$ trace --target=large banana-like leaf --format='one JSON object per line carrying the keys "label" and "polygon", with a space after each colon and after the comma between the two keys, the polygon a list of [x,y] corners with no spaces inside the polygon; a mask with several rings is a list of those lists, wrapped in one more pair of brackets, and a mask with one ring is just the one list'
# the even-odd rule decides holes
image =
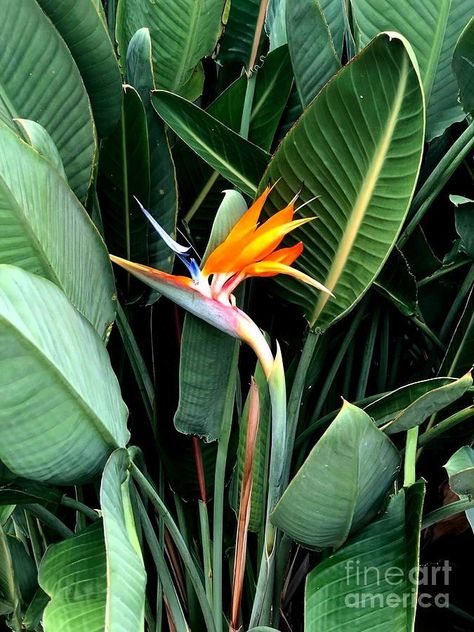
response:
{"label": "large banana-like leaf", "polygon": [[427,106],[427,136],[428,140],[440,135],[450,125],[465,118],[457,99],[457,82],[452,67],[453,52],[459,35],[472,14],[472,0],[398,0],[394,3],[390,0],[351,0],[356,26],[356,37],[361,48],[380,31],[393,30],[401,33],[413,46],[420,69]]}
{"label": "large banana-like leaf", "polygon": [[53,283],[16,267],[4,265],[0,267],[0,398],[0,458],[14,473],[28,478],[62,484],[78,483],[90,479],[101,470],[109,454],[114,448],[126,445],[129,435],[126,427],[127,409],[121,398],[119,385],[111,367],[107,352],[101,340],[88,321],[77,312],[64,295]]}
{"label": "large banana-like leaf", "polygon": [[106,24],[94,0],[38,0],[41,7],[51,20],[68,46],[78,67],[88,93],[98,131],[101,136],[106,136],[113,128],[120,116],[121,100],[122,96],[120,72]]}
{"label": "large banana-like leaf", "polygon": [[329,29],[338,58],[340,59],[343,50],[345,23],[345,14],[346,8],[341,0],[318,0]]}
{"label": "large banana-like leaf", "polygon": [[305,600],[305,632],[361,632],[371,631],[412,632],[416,610],[417,584],[416,580],[419,561],[419,547],[422,507],[424,495],[424,482],[418,483],[392,497],[386,510],[378,519],[352,538],[339,550],[325,559],[307,576]]}
{"label": "large banana-like leaf", "polygon": [[100,153],[98,185],[99,197],[102,203],[102,216],[106,243],[111,253],[142,263],[148,263],[148,250],[147,243],[148,221],[140,209],[134,197],[138,199],[143,206],[148,207],[150,190],[150,154],[148,142],[148,128],[144,108],[138,92],[130,86],[125,86],[121,120],[111,135],[103,141]]}
{"label": "large banana-like leaf", "polygon": [[[65,293],[78,310],[93,324],[101,336],[105,336],[115,317],[114,282],[111,266],[103,241],[89,217],[55,167],[5,126],[0,125],[0,219],[2,227],[0,234],[0,262],[15,265],[45,277],[57,284]],[[34,123],[32,128],[26,123],[28,129],[38,130]]]}
{"label": "large banana-like leaf", "polygon": [[337,548],[345,541],[350,533],[362,527],[376,513],[397,474],[400,458],[395,446],[375,425],[368,415],[359,408],[345,402],[340,412],[311,452],[299,471],[290,483],[272,514],[272,522],[294,540],[311,548],[323,549],[329,547]]}
{"label": "large banana-like leaf", "polygon": [[66,44],[35,0],[3,0],[1,8],[0,35],[2,50],[0,57],[0,91],[12,117],[20,117],[37,121],[46,128],[59,149],[70,185],[80,199],[85,199],[91,178],[96,148],[96,140],[91,107],[80,73]]}
{"label": "large banana-like leaf", "polygon": [[124,59],[130,39],[138,29],[145,27],[149,28],[152,41],[152,51],[156,86],[160,88],[181,93],[192,99],[199,96],[202,81],[198,81],[199,87],[196,91],[192,75],[201,59],[213,51],[222,28],[222,16],[226,0],[176,0],[172,3],[167,0],[119,0],[117,10],[116,33],[120,54]]}
{"label": "large banana-like leaf", "polygon": [[336,52],[328,26],[318,0],[302,0],[298,2],[292,2],[288,4],[286,17],[288,42],[296,84],[303,105],[307,106],[327,81],[336,73],[340,66],[340,60]]}
{"label": "large banana-like leaf", "polygon": [[225,64],[232,62],[239,62],[241,67],[247,67],[249,61],[257,19],[259,14],[260,0],[233,0],[230,5],[230,10],[224,34],[219,46],[219,50],[218,59]]}
{"label": "large banana-like leaf", "polygon": [[45,632],[105,632],[139,632],[143,631],[145,585],[146,577],[136,533],[129,495],[128,455],[126,450],[116,450],[109,459],[104,470],[100,492],[103,521],[98,521],[77,535],[49,548],[40,566],[39,579],[41,585],[51,599],[45,610],[43,621]]}
{"label": "large banana-like leaf", "polygon": [[[170,235],[175,236],[178,205],[177,187],[175,169],[164,124],[158,117],[151,104],[151,92],[155,87],[152,63],[152,46],[149,29],[143,28],[136,32],[130,41],[127,51],[126,64],[126,80],[136,89],[142,100],[147,120],[150,164],[150,184],[149,211],[166,231]],[[171,272],[174,260],[174,255],[155,230],[148,230],[148,259],[150,265],[166,272]]]}
{"label": "large banana-like leaf", "polygon": [[300,200],[307,203],[303,215],[319,218],[294,232],[295,238],[302,240],[306,248],[298,261],[302,269],[334,292],[335,299],[293,282],[283,281],[291,299],[305,308],[311,325],[324,329],[341,317],[358,301],[377,275],[397,238],[408,208],[417,178],[421,157],[424,133],[423,97],[416,63],[410,45],[396,33],[384,33],[375,38],[361,54],[339,72],[322,90],[280,145],[261,181],[261,189],[270,181],[276,183],[269,206],[274,210],[280,208],[300,191]]}

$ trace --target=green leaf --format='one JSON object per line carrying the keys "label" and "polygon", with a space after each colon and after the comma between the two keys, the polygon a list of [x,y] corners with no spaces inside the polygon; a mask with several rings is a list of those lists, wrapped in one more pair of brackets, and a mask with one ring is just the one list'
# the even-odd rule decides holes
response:
{"label": "green leaf", "polygon": [[342,6],[340,0],[319,0],[319,3],[328,26],[338,58],[339,60],[341,58],[343,50],[345,25],[345,19],[344,12],[346,8]]}
{"label": "green leaf", "polygon": [[112,453],[105,467],[102,478],[100,493],[100,499],[103,516],[107,564],[107,599],[105,615],[105,629],[111,632],[143,632],[146,577],[142,556],[135,525],[130,496],[129,456],[126,450],[120,449]]}
{"label": "green leaf", "polygon": [[456,195],[450,195],[449,198],[455,207],[455,221],[456,231],[461,239],[460,250],[470,257],[474,259],[474,200]]}
{"label": "green leaf", "polygon": [[118,382],[112,370],[107,352],[101,340],[91,326],[73,307],[61,291],[52,283],[15,267],[3,265],[0,270],[0,397],[2,404],[0,411],[0,458],[14,473],[31,479],[61,484],[71,484],[89,480],[101,470],[110,452],[116,447],[125,445],[129,435],[126,427],[127,409],[121,398]]}
{"label": "green leaf", "polygon": [[424,494],[424,482],[419,482],[391,498],[387,510],[375,521],[347,542],[343,547],[320,563],[307,577],[305,596],[305,632],[328,632],[334,630],[341,632],[364,632],[370,629],[378,632],[389,629],[393,632],[409,632],[413,630],[416,608],[421,512]]}
{"label": "green leaf", "polygon": [[318,0],[303,0],[299,2],[289,2],[287,9],[287,28],[288,42],[296,84],[302,104],[306,107],[326,83],[340,69],[340,61],[336,53],[331,35],[321,7]]}
{"label": "green leaf", "polygon": [[268,154],[225,126],[216,119],[198,107],[178,96],[164,91],[156,91],[151,98],[156,110],[166,124],[170,126],[177,135],[214,169],[244,192],[252,196],[256,193],[257,187],[268,162]]}
{"label": "green leaf", "polygon": [[98,521],[75,536],[49,547],[39,569],[39,581],[41,586],[51,599],[44,612],[43,623],[45,632],[56,632],[61,629],[67,632],[104,632],[106,598],[107,594],[105,549],[102,522]]}
{"label": "green leaf", "polygon": [[141,263],[148,263],[147,233],[148,229],[148,221],[135,201],[133,195],[147,208],[149,204],[150,186],[150,161],[147,122],[143,105],[137,91],[130,86],[125,86],[121,120],[111,136],[103,141],[100,154],[98,183],[105,237],[109,250],[115,255]]}
{"label": "green leaf", "polygon": [[287,43],[286,20],[285,18],[286,14],[287,0],[269,0],[265,21],[265,30],[269,38],[271,51]]}
{"label": "green leaf", "polygon": [[5,533],[0,526],[0,592],[13,615],[14,620],[19,616],[22,605],[30,601],[37,587],[36,580],[36,569],[32,560],[29,556],[24,545],[17,537]]}
{"label": "green leaf", "polygon": [[182,336],[179,381],[179,405],[174,417],[175,428],[180,432],[199,436],[207,441],[214,441],[219,438],[222,420],[222,415],[225,405],[226,386],[228,382],[235,348],[238,342],[209,324],[190,314],[186,314]]}
{"label": "green leaf", "polygon": [[216,44],[222,28],[221,20],[226,0],[182,0],[172,5],[166,0],[119,0],[117,9],[116,34],[120,54],[124,59],[129,41],[137,30],[143,27],[149,28],[153,47],[152,51],[155,81],[158,88],[180,93],[194,100],[201,93],[202,81],[198,80],[199,89],[191,89],[193,73],[202,58],[211,54]]}
{"label": "green leaf", "polygon": [[100,136],[107,136],[112,130],[120,117],[122,94],[122,85],[119,67],[108,32],[107,27],[97,6],[93,0],[76,0],[72,3],[65,0],[37,0],[41,7],[48,16],[57,29],[69,48],[80,72],[90,100],[95,122]]}
{"label": "green leaf", "polygon": [[379,272],[388,256],[404,221],[418,175],[424,132],[423,98],[414,56],[408,43],[395,34],[381,34],[356,58],[339,72],[322,90],[281,143],[261,181],[260,190],[269,180],[277,183],[271,197],[271,210],[282,208],[299,191],[301,202],[308,203],[301,215],[319,218],[294,231],[294,239],[303,241],[305,249],[298,261],[299,267],[334,292],[335,299],[292,280],[282,280],[289,299],[305,308],[311,325],[325,329],[348,312],[362,296]]}
{"label": "green leaf", "polygon": [[232,0],[228,19],[222,39],[219,46],[218,60],[224,64],[231,62],[240,62],[241,66],[247,67],[250,57],[254,34],[260,7],[260,0]]}
{"label": "green leaf", "polygon": [[472,114],[474,111],[474,17],[472,17],[460,35],[455,47],[452,61],[454,73],[455,73],[459,88],[459,99],[464,110]]}
{"label": "green leaf", "polygon": [[26,119],[16,119],[16,123],[21,126],[25,138],[29,144],[45,158],[47,159],[63,178],[67,181],[67,177],[64,168],[61,157],[58,150],[51,137],[44,127],[34,121]]}
{"label": "green leaf", "polygon": [[350,533],[362,527],[375,515],[398,472],[400,457],[392,442],[374,424],[365,412],[344,401],[342,409],[313,449],[300,469],[287,488],[272,514],[272,522],[295,541],[307,547],[321,549],[330,547],[337,548],[342,545]]}
{"label": "green leaf", "polygon": [[0,487],[0,505],[13,504],[26,504],[35,503],[59,505],[63,494],[56,488],[40,483],[26,479],[16,479],[13,484]]}
{"label": "green leaf", "polygon": [[57,284],[65,293],[78,310],[93,324],[101,336],[106,336],[115,316],[115,288],[111,266],[103,241],[89,217],[61,176],[51,164],[4,126],[0,126],[0,215],[2,227],[0,234],[0,263],[12,264],[45,277]]}
{"label": "green leaf", "polygon": [[[128,83],[134,86],[141,98],[144,106],[147,120],[150,161],[150,193],[148,210],[166,231],[170,235],[175,236],[178,206],[177,187],[175,169],[164,125],[155,112],[151,103],[151,92],[155,87],[153,76],[152,59],[152,47],[149,30],[145,28],[136,32],[130,41],[127,51],[126,66],[126,76]],[[156,231],[148,229],[148,257],[150,265],[166,272],[171,272],[175,256]]]}
{"label": "green leaf", "polygon": [[[96,139],[90,103],[78,69],[66,44],[35,0],[25,0],[19,3],[15,0],[5,0],[2,4],[2,19],[0,25],[0,41],[5,42],[0,60],[0,90],[12,117],[35,120],[46,128],[59,150],[70,185],[80,200],[84,200],[91,180],[96,150]],[[11,64],[13,58],[17,63]]]}
{"label": "green leaf", "polygon": [[469,495],[474,495],[474,450],[469,446],[463,446],[453,454],[444,466],[449,477],[449,485],[454,492],[460,496]]}
{"label": "green leaf", "polygon": [[401,387],[378,399],[365,407],[365,412],[371,416],[378,426],[388,423],[402,414],[407,408],[421,397],[435,389],[441,388],[455,382],[455,378],[445,377],[438,377],[412,383]]}
{"label": "green leaf", "polygon": [[258,70],[249,128],[249,140],[265,150],[269,151],[289,96],[293,81],[290,59],[287,46],[282,46],[272,51],[266,56],[262,67]]}
{"label": "green leaf", "polygon": [[413,47],[420,69],[427,106],[427,139],[430,140],[442,134],[446,128],[455,122],[463,119],[464,115],[457,100],[457,85],[455,76],[451,65],[455,44],[472,11],[472,0],[418,0],[414,3],[410,0],[399,0],[395,3],[390,0],[351,0],[356,26],[356,36],[359,46],[363,46],[381,31],[397,31],[407,38]]}
{"label": "green leaf", "polygon": [[43,621],[46,632],[56,632],[61,629],[70,632],[102,632],[106,630],[113,632],[139,632],[143,631],[144,607],[144,595],[146,578],[131,509],[128,468],[129,458],[126,450],[116,450],[111,456],[104,469],[100,493],[103,521],[98,521],[77,535],[49,548],[40,566],[39,575],[40,584],[51,599],[45,611]]}
{"label": "green leaf", "polygon": [[385,425],[382,429],[389,435],[394,434],[418,426],[424,422],[428,417],[449,405],[458,399],[471,387],[473,382],[471,374],[467,373],[466,375],[450,383],[434,389],[422,395]]}

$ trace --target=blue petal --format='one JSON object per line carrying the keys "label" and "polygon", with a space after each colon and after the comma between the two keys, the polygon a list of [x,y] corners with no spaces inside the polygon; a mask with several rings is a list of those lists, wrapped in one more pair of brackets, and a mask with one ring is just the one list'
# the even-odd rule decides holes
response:
{"label": "blue petal", "polygon": [[170,236],[168,234],[153,217],[144,207],[135,196],[133,196],[142,211],[155,229],[171,250],[178,254],[184,254],[190,250],[190,246],[183,246],[179,244]]}

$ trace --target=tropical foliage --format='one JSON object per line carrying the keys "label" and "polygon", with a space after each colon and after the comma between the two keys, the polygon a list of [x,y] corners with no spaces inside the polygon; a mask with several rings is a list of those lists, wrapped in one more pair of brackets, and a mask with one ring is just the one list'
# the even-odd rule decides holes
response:
{"label": "tropical foliage", "polygon": [[[470,0],[5,0],[1,1],[0,44],[0,618],[14,632],[142,632],[202,630],[409,631],[419,629],[471,630],[474,617],[468,592],[471,570],[465,558],[474,527],[473,366],[474,210],[472,148],[474,144],[474,21]],[[440,564],[440,557],[450,562],[444,584],[420,581],[417,572]]]}

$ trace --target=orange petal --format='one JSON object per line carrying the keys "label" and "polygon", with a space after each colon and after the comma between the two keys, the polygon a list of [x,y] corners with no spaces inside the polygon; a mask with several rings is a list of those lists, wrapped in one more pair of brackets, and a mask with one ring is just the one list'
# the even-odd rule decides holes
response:
{"label": "orange petal", "polygon": [[110,259],[119,266],[131,273],[137,276],[140,275],[144,277],[169,284],[183,287],[196,289],[196,286],[192,279],[184,276],[169,274],[148,266],[136,263],[130,261],[113,255],[109,255]]}
{"label": "orange petal", "polygon": [[265,277],[274,276],[278,274],[283,274],[291,276],[319,290],[334,296],[330,290],[329,290],[323,285],[308,275],[288,265],[279,262],[266,260],[246,266],[241,273],[248,277],[256,276]]}
{"label": "orange petal", "polygon": [[241,241],[245,242],[256,229],[258,220],[266,200],[272,188],[267,187],[264,191],[243,215],[233,227],[223,242],[211,253],[206,261],[203,271],[204,275],[212,274],[218,271],[226,271],[225,265],[227,260],[232,257],[235,252],[241,249]]}
{"label": "orange petal", "polygon": [[274,227],[260,234],[259,237],[255,237],[237,254],[235,258],[231,263],[229,272],[239,272],[246,266],[254,262],[261,261],[274,251],[288,233],[302,225],[312,220],[314,218],[306,218],[304,219],[294,220]]}
{"label": "orange petal", "polygon": [[270,261],[282,263],[287,265],[291,265],[301,254],[303,250],[303,242],[299,242],[291,247],[283,248],[276,250],[266,257],[264,261]]}

